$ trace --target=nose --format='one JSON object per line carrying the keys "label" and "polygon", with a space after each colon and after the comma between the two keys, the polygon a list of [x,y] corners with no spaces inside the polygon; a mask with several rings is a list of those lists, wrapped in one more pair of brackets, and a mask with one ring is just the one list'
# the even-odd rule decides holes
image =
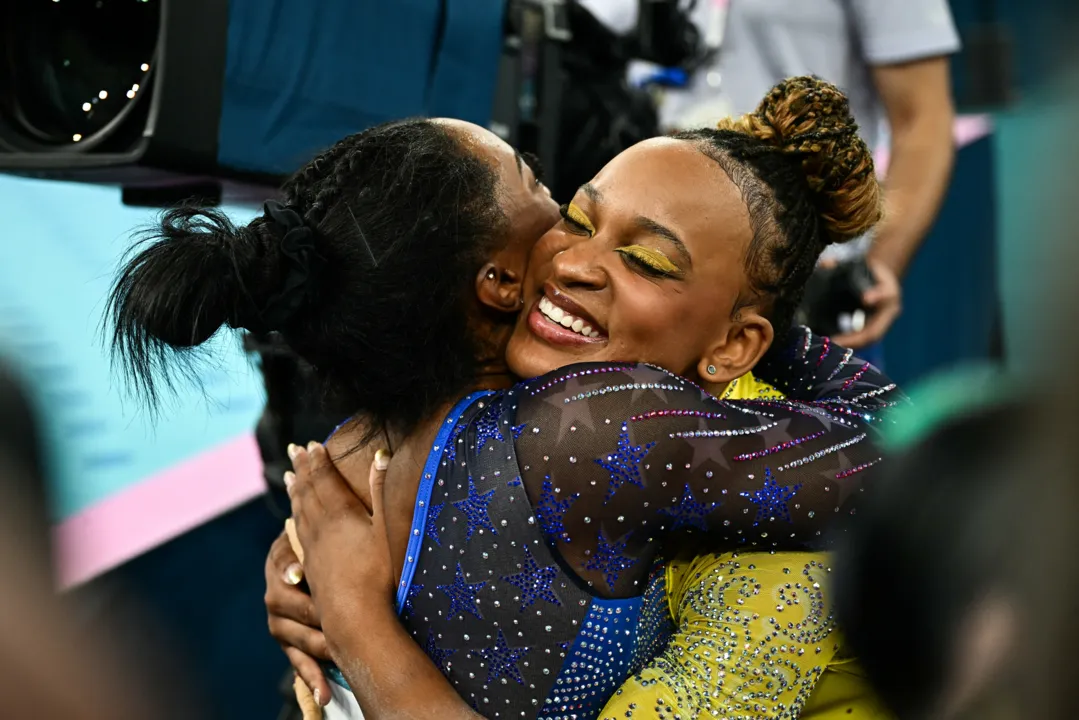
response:
{"label": "nose", "polygon": [[609,276],[604,264],[605,259],[612,254],[603,247],[603,243],[597,241],[593,238],[575,238],[575,241],[566,244],[553,258],[554,278],[565,288],[576,288],[592,290],[600,290],[608,285]]}

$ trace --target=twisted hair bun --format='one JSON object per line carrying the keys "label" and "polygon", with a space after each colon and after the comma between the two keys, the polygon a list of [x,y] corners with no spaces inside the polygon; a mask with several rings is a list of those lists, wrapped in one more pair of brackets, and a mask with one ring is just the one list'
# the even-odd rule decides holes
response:
{"label": "twisted hair bun", "polygon": [[784,152],[801,157],[801,165],[808,185],[815,196],[821,222],[829,242],[846,242],[862,235],[872,228],[882,217],[881,189],[875,174],[872,154],[858,133],[858,127],[851,113],[848,98],[835,86],[811,75],[783,80],[771,90],[753,113],[721,121],[718,128],[752,136]]}

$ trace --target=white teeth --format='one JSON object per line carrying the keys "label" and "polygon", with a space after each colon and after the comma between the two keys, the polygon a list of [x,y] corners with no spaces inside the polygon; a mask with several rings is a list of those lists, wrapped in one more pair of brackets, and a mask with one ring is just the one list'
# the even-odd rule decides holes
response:
{"label": "white teeth", "polygon": [[541,297],[538,306],[540,312],[552,321],[564,327],[569,328],[585,337],[594,338],[599,337],[600,333],[594,330],[591,326],[586,324],[583,320],[568,313],[545,297]]}

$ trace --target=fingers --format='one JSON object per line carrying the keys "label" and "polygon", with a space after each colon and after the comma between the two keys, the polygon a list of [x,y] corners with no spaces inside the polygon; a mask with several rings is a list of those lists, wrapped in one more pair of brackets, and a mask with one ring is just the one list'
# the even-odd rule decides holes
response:
{"label": "fingers", "polygon": [[833,340],[836,344],[856,350],[861,349],[880,341],[885,335],[899,313],[898,309],[887,308],[879,311],[870,316],[866,326],[859,332],[834,337]]}
{"label": "fingers", "polygon": [[272,615],[267,623],[271,635],[282,647],[295,648],[307,655],[319,660],[330,660],[327,642],[325,636],[322,632],[290,619]]}
{"label": "fingers", "polygon": [[390,458],[390,452],[379,448],[376,453],[370,469],[369,480],[371,496],[371,508],[372,516],[381,520],[383,517],[385,480]]}
{"label": "fingers", "polygon": [[863,304],[869,308],[873,308],[894,294],[890,290],[881,284],[877,284],[865,291],[862,297]]}
{"label": "fingers", "polygon": [[295,521],[302,525],[307,513],[316,513],[322,510],[321,503],[318,494],[314,490],[312,459],[310,453],[296,445],[289,445],[288,453],[293,464],[294,472],[286,472],[285,477],[285,482],[291,503],[292,515]]}
{"label": "fingers", "polygon": [[866,326],[862,332],[866,339],[863,345],[868,345],[880,341],[887,333],[895,319],[897,318],[900,312],[898,306],[888,306],[882,308],[870,316]]}
{"label": "fingers", "polygon": [[[295,521],[291,518],[287,518],[285,522],[285,532],[289,545],[302,569],[302,565],[304,556],[303,548],[301,544],[297,533]],[[292,584],[298,584],[294,582]]]}
{"label": "fingers", "polygon": [[288,585],[298,585],[302,578],[302,566],[291,546],[287,535],[284,531],[273,543],[267,556],[266,569],[266,576],[268,585],[272,579],[283,579]]}
{"label": "fingers", "polygon": [[289,647],[284,649],[289,662],[303,681],[311,691],[316,703],[324,707],[330,700],[330,688],[320,665],[316,660],[297,649]]}
{"label": "fingers", "polygon": [[370,515],[370,509],[366,503],[360,499],[333,462],[324,446],[312,442],[304,452],[306,456],[306,463],[302,474],[307,477],[323,508],[338,511],[344,509],[363,509],[362,515]]}
{"label": "fingers", "polygon": [[874,343],[877,339],[869,331],[871,326],[867,325],[866,328],[856,333],[852,333],[833,337],[832,339],[835,344],[855,350],[859,350]]}
{"label": "fingers", "polygon": [[282,578],[276,580],[268,581],[264,602],[271,618],[278,617],[294,621],[316,630],[320,628],[320,618],[318,610],[311,596],[302,590],[292,586]]}

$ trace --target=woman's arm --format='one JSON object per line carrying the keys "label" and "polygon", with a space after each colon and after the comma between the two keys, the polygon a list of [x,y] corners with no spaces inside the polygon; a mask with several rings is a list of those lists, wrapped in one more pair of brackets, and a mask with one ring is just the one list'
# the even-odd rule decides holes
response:
{"label": "woman's arm", "polygon": [[814,334],[809,328],[799,326],[791,329],[782,345],[776,344],[776,351],[768,354],[753,371],[758,378],[769,383],[782,392],[788,399],[808,403],[824,401],[832,404],[843,403],[860,410],[880,412],[904,400],[893,382],[878,369],[854,355],[854,351],[835,343],[828,337]]}
{"label": "woman's arm", "polygon": [[389,720],[433,717],[471,719],[479,717],[461,699],[433,663],[400,625],[394,607],[394,581],[382,503],[387,455],[379,451],[370,475],[372,506],[370,510],[354,494],[320,445],[311,445],[309,451],[299,450],[293,454],[294,474],[286,476],[298,538],[304,550],[304,571],[325,636],[329,654],[342,672],[368,720]]}
{"label": "woman's arm", "polygon": [[667,578],[670,606],[677,628],[663,652],[622,685],[600,713],[601,718],[645,720],[674,717],[767,718],[796,717],[839,649],[828,586],[827,556],[822,553],[755,553],[691,554],[669,564]]}
{"label": "woman's arm", "polygon": [[[542,531],[580,576],[604,595],[626,597],[639,593],[646,569],[664,537],[674,531],[707,531],[720,543],[780,550],[819,549],[842,517],[852,513],[868,469],[882,460],[875,439],[879,413],[895,386],[868,365],[855,366],[839,349],[798,357],[799,367],[812,367],[800,376],[800,394],[816,398],[811,404],[788,401],[719,401],[688,381],[651,366],[587,364],[568,367],[518,387],[509,396],[500,421],[512,429],[516,449],[524,483]],[[852,374],[838,382],[844,371]]]}

